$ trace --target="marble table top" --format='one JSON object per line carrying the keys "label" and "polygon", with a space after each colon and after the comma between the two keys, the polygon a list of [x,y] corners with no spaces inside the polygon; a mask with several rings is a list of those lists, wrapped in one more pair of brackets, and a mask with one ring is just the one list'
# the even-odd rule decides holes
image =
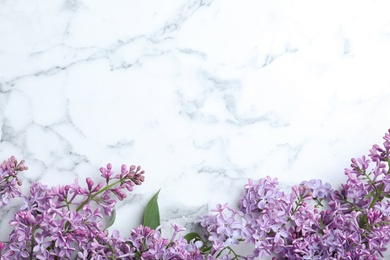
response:
{"label": "marble table top", "polygon": [[[170,222],[190,227],[194,219],[220,203],[235,205],[248,178],[256,179],[267,176],[277,177],[282,185],[287,186],[307,180],[320,178],[336,187],[345,180],[344,169],[350,165],[350,158],[366,154],[373,144],[382,142],[382,136],[390,126],[390,1],[284,1],[232,0],[110,1],[70,0],[0,1],[0,155],[4,159],[12,155],[25,160],[30,169],[23,174],[24,192],[28,192],[28,184],[37,180],[50,186],[71,183],[77,177],[82,183],[87,176],[99,180],[99,168],[110,162],[119,171],[121,163],[141,165],[146,172],[146,181],[118,206],[117,220],[112,228],[125,233],[140,223],[144,207],[153,194],[161,188],[159,200],[163,229],[169,234]],[[10,209],[0,211],[0,238],[6,239],[14,203]]]}

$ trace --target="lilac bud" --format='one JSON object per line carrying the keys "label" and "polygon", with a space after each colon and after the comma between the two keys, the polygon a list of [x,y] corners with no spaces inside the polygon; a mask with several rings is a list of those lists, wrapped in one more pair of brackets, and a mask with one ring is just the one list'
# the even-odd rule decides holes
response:
{"label": "lilac bud", "polygon": [[88,186],[88,190],[91,191],[94,184],[94,183],[91,178],[87,177],[86,180]]}
{"label": "lilac bud", "polygon": [[127,173],[128,174],[124,177],[130,179],[134,177],[135,173],[134,175],[134,172],[131,172]]}
{"label": "lilac bud", "polygon": [[121,172],[122,174],[126,174],[127,172],[127,167],[124,163],[121,167]]}
{"label": "lilac bud", "polygon": [[93,192],[97,192],[103,187],[103,183],[99,182],[101,183],[98,183],[92,191]]}
{"label": "lilac bud", "polygon": [[86,237],[88,234],[89,233],[85,230],[77,229],[73,231],[73,234],[76,236]]}

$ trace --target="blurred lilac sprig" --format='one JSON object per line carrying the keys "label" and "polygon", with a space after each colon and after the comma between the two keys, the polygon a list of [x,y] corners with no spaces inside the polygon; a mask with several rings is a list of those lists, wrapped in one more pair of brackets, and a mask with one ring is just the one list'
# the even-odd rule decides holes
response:
{"label": "blurred lilac sprig", "polygon": [[[390,142],[390,128],[384,137],[383,147],[375,145],[370,149],[368,157],[363,156],[357,159],[352,159],[351,168],[344,170],[348,180],[337,190],[333,190],[329,183],[324,183],[320,180],[305,181],[291,188],[291,192],[286,192],[278,188],[278,180],[267,177],[256,182],[250,181],[244,188],[244,194],[240,199],[239,210],[235,210],[227,205],[217,205],[216,213],[202,216],[197,221],[203,229],[203,236],[199,235],[198,239],[209,245],[207,249],[210,254],[221,256],[227,259],[252,259],[256,257],[271,256],[275,259],[378,259],[384,257],[383,253],[390,240]],[[230,248],[241,242],[252,244],[253,252],[247,255],[238,255]],[[220,254],[225,250],[225,255]]]}

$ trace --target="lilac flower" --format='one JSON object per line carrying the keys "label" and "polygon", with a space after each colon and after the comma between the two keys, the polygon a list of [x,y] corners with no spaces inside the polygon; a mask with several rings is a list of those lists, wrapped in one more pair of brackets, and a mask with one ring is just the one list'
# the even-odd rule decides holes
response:
{"label": "lilac flower", "polygon": [[[71,259],[76,255],[81,259],[106,259],[110,257],[119,257],[123,259],[132,259],[135,249],[129,240],[124,238],[116,231],[109,237],[107,231],[103,229],[102,224],[103,215],[101,211],[101,207],[105,214],[110,216],[114,208],[116,201],[112,199],[112,195],[122,198],[126,197],[122,190],[130,190],[136,183],[141,184],[143,180],[143,171],[138,167],[131,167],[129,171],[122,171],[121,175],[114,175],[110,164],[106,170],[102,170],[106,185],[102,183],[95,184],[90,178],[86,179],[87,188],[81,187],[76,179],[74,184],[49,188],[39,183],[32,183],[29,196],[23,196],[24,203],[9,224],[14,228],[9,237],[9,243],[2,245],[1,252],[3,257],[27,258],[34,257],[38,259],[52,259],[56,257]],[[12,158],[1,166],[1,172],[14,177],[17,171],[26,169],[23,163],[16,164],[16,159]],[[9,182],[3,184],[10,188]],[[9,193],[15,192],[9,189]]]}
{"label": "lilac flower", "polygon": [[329,194],[331,193],[332,189],[331,185],[328,183],[323,184],[321,180],[317,179],[318,180],[315,180],[305,181],[300,184],[306,186],[311,190],[311,195],[313,198],[322,199],[326,199]]}
{"label": "lilac flower", "polygon": [[204,258],[199,249],[202,245],[202,244],[198,242],[194,242],[188,243],[187,242],[183,237],[184,236],[180,236],[180,237],[172,242],[170,246],[166,249],[164,254],[163,259],[175,259],[179,260],[183,259],[194,260],[203,260]]}
{"label": "lilac flower", "polygon": [[111,178],[111,177],[114,173],[112,170],[111,172],[112,166],[111,164],[107,164],[107,167],[106,168],[102,167],[101,166],[100,171],[102,174],[101,176],[106,179],[106,180],[107,185],[109,181]]}
{"label": "lilac flower", "polygon": [[[172,259],[199,260],[204,259],[199,249],[202,245],[198,243],[194,242],[189,243],[181,236],[173,241],[169,241],[161,236],[161,233],[159,232],[159,228],[155,230],[149,228],[141,225],[131,231],[131,235],[129,238],[129,240],[135,249],[135,256],[141,259],[159,259],[168,260]],[[176,230],[180,230],[182,229],[176,226]]]}
{"label": "lilac flower", "polygon": [[41,234],[34,233],[34,239],[36,243],[37,244],[33,247],[33,251],[34,253],[38,259],[52,259],[52,257],[50,255],[50,251],[47,249],[51,247],[52,241],[47,238]]}
{"label": "lilac flower", "polygon": [[249,258],[274,255],[282,259],[377,259],[382,256],[390,240],[390,180],[389,168],[390,162],[390,131],[385,134],[383,148],[375,144],[368,155],[351,161],[351,168],[344,170],[348,178],[339,190],[333,190],[330,185],[319,180],[304,181],[299,185],[292,187],[291,193],[286,193],[277,188],[277,180],[268,177],[261,179],[257,182],[250,180],[244,188],[244,193],[240,200],[240,214],[236,214],[233,222],[225,213],[229,205],[218,205],[214,215],[206,215],[201,217],[197,221],[203,229],[208,243],[211,243],[213,250],[208,252],[214,257],[218,251],[225,250],[231,234],[237,231],[236,241],[243,241],[254,244],[254,252],[245,257]]}
{"label": "lilac flower", "polygon": [[174,241],[177,234],[182,231],[185,231],[186,229],[175,224],[171,224],[172,228],[174,229],[174,233],[172,235],[171,241]]}
{"label": "lilac flower", "polygon": [[29,169],[25,165],[23,159],[19,164],[14,156],[11,156],[8,160],[3,162],[0,166],[0,207],[8,204],[12,198],[21,196],[21,194],[19,186],[21,186],[22,182],[17,176],[18,172],[23,171]]}
{"label": "lilac flower", "polygon": [[[86,187],[81,187],[76,179],[74,184],[49,188],[39,183],[32,184],[29,196],[23,196],[24,204],[9,223],[14,227],[7,243],[0,242],[0,259],[118,259],[183,259],[187,260],[242,259],[252,260],[256,257],[271,256],[273,260],[280,259],[378,259],[383,257],[390,240],[390,128],[384,137],[383,148],[375,144],[367,156],[351,160],[351,167],[344,170],[348,180],[336,191],[330,185],[319,180],[304,181],[292,187],[290,192],[279,190],[277,180],[269,177],[263,178],[256,182],[249,180],[239,201],[239,211],[226,204],[219,204],[207,214],[196,220],[204,233],[188,242],[180,233],[186,229],[173,224],[174,231],[170,240],[161,236],[160,227],[155,230],[141,225],[131,230],[130,237],[124,237],[117,231],[113,231],[111,235],[102,226],[103,217],[112,215],[116,202],[127,197],[125,190],[130,191],[144,181],[144,171],[139,167],[122,165],[120,174],[115,174],[110,164],[100,169],[104,182],[95,184],[90,178],[86,178]],[[0,165],[0,205],[8,204],[10,198],[21,195],[18,187],[21,183],[16,173],[26,169],[23,161],[19,163],[12,156],[9,160]],[[253,244],[253,251],[246,256],[238,255],[231,246],[242,242]]]}

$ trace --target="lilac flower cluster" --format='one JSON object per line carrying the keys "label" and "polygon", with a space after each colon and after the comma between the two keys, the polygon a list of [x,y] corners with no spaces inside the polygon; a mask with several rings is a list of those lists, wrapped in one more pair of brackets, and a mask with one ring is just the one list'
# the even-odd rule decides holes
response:
{"label": "lilac flower cluster", "polygon": [[[49,187],[38,182],[31,184],[29,196],[23,196],[24,204],[9,223],[15,229],[10,233],[8,242],[0,242],[0,260],[11,259],[90,259],[94,260],[113,259],[176,259],[201,260],[203,259],[200,249],[203,244],[199,241],[188,242],[183,236],[177,233],[186,230],[173,224],[174,234],[170,240],[162,237],[159,228],[155,229],[141,225],[132,230],[128,237],[124,237],[116,229],[110,235],[102,220],[106,217],[113,217],[116,200],[124,200],[127,196],[124,190],[131,192],[135,185],[141,185],[144,181],[144,171],[139,167],[122,165],[120,174],[115,174],[112,169],[112,165],[108,164],[105,168],[99,168],[104,181],[95,185],[91,178],[86,178],[86,187],[82,187],[76,178],[74,184],[54,187]],[[2,182],[0,187],[2,199],[4,205],[13,197],[22,195],[17,186],[21,184],[16,173],[27,169],[23,161],[18,164],[14,156],[1,165]]]}
{"label": "lilac flower cluster", "polygon": [[171,240],[162,237],[158,227],[155,231],[148,227],[140,226],[137,228],[132,230],[129,240],[135,248],[135,259],[147,259],[186,260],[202,260],[204,259],[199,248],[202,246],[202,243],[192,241],[188,243],[181,234],[177,239],[176,237],[177,233],[186,230],[174,225],[172,225],[174,229],[174,233]]}
{"label": "lilac flower cluster", "polygon": [[24,164],[23,159],[19,164],[15,157],[11,156],[8,160],[3,162],[0,166],[0,207],[8,204],[12,198],[21,196],[20,187],[22,183],[21,179],[16,175],[20,172],[29,169]]}
{"label": "lilac flower cluster", "polygon": [[[104,181],[95,185],[91,178],[87,178],[85,188],[79,184],[77,179],[73,184],[49,187],[38,182],[31,185],[29,196],[22,196],[19,187],[21,183],[17,173],[27,169],[22,160],[19,164],[13,156],[0,165],[0,207],[8,204],[11,198],[21,196],[24,202],[9,224],[14,228],[7,242],[0,242],[0,260],[11,259],[91,259],[96,260],[109,259],[204,260],[253,259],[264,256],[272,256],[272,260],[281,259],[365,259],[369,260],[382,258],[390,239],[390,128],[384,137],[383,147],[374,144],[367,157],[352,159],[351,168],[344,170],[348,180],[338,190],[334,190],[330,185],[319,180],[304,181],[292,187],[290,192],[278,188],[278,180],[267,176],[255,182],[251,180],[246,184],[237,210],[227,205],[218,204],[211,214],[203,215],[196,221],[204,232],[202,234],[190,233],[185,236],[178,234],[186,229],[172,225],[174,231],[171,239],[163,238],[159,227],[153,229],[143,224],[131,230],[129,236],[123,236],[116,230],[109,234],[103,220],[109,218],[114,221],[116,201],[127,198],[125,191],[132,192],[135,185],[141,185],[144,181],[144,171],[139,167],[122,165],[120,174],[115,174],[110,163],[99,170]],[[237,254],[234,247],[241,243],[252,244],[252,250],[244,255]]]}
{"label": "lilac flower cluster", "polygon": [[[112,198],[114,194],[120,201],[126,197],[124,190],[132,191],[134,185],[140,185],[144,180],[144,171],[139,167],[132,166],[128,169],[124,164],[120,174],[114,174],[111,164],[107,164],[107,168],[101,168],[102,176],[105,180],[105,185],[101,183],[95,185],[91,178],[86,178],[86,188],[79,185],[77,179],[73,184],[50,188],[38,182],[31,185],[29,196],[23,196],[24,204],[9,223],[15,229],[10,233],[8,242],[0,244],[1,259],[103,259],[119,257],[124,258],[134,256],[135,249],[126,243],[125,239],[120,236],[118,232],[109,235],[107,230],[102,226],[104,215],[111,216],[115,206],[116,200]],[[2,165],[3,171],[8,171],[11,176],[16,176],[15,171],[27,169],[22,163],[16,166],[16,160],[12,156],[8,163]],[[20,193],[12,189],[4,192],[9,196]]]}
{"label": "lilac flower cluster", "polygon": [[[328,183],[324,183],[320,180],[305,181],[291,188],[291,192],[286,192],[278,188],[278,181],[269,177],[264,178],[255,183],[251,179],[244,189],[244,194],[240,199],[240,210],[235,210],[228,206],[217,205],[216,213],[203,216],[197,221],[203,229],[205,238],[205,243],[210,245],[207,252],[212,255],[221,255],[222,250],[226,252],[225,259],[252,259],[263,256],[271,256],[275,259],[378,259],[382,257],[390,240],[390,187],[390,128],[384,137],[383,148],[375,144],[367,157],[352,159],[351,168],[344,171],[348,178],[339,190],[334,190]],[[253,244],[253,252],[245,256],[238,255],[229,247],[233,244],[238,244],[242,241]]]}

